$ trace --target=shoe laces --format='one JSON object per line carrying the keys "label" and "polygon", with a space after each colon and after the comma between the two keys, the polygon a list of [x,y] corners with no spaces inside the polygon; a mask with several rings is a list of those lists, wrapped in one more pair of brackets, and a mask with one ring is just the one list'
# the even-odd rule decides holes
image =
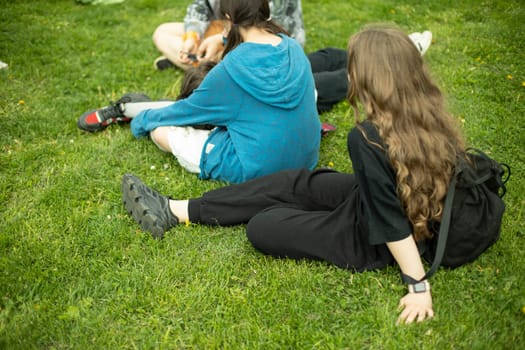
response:
{"label": "shoe laces", "polygon": [[118,100],[117,102],[111,102],[111,103],[108,107],[104,108],[99,111],[99,117],[104,121],[121,118],[124,117],[124,116],[120,108],[120,104]]}

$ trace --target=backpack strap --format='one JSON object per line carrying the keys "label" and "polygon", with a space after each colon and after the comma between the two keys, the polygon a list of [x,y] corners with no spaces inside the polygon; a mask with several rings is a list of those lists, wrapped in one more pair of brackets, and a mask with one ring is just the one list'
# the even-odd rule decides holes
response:
{"label": "backpack strap", "polygon": [[456,176],[453,176],[450,183],[448,188],[444,206],[444,211],[443,213],[439,231],[437,245],[435,255],[432,264],[430,268],[425,275],[421,280],[427,279],[431,277],[438,269],[441,263],[445,250],[450,225],[453,201],[455,193],[456,182],[457,182]]}
{"label": "backpack strap", "polygon": [[431,266],[422,279],[417,280],[401,272],[401,279],[408,284],[414,284],[429,278],[437,272],[442,260],[444,254],[449,231],[451,218],[453,199],[454,199],[456,183],[457,183],[456,174],[451,178],[444,205],[444,210],[441,221],[435,255]]}

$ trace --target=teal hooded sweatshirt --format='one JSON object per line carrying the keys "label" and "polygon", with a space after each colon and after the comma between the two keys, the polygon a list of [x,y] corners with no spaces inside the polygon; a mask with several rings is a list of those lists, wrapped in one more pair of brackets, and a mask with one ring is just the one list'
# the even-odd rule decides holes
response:
{"label": "teal hooded sweatshirt", "polygon": [[232,183],[237,183],[283,170],[303,168],[313,169],[318,162],[321,128],[316,106],[314,82],[310,64],[301,46],[291,38],[281,35],[282,41],[277,45],[242,43],[224,57],[222,61],[210,71],[201,84],[189,97],[164,108],[145,110],[131,121],[131,131],[135,137],[147,136],[154,129],[161,126],[177,126],[209,124],[218,126],[210,134],[203,148],[200,163],[200,178],[220,180]]}

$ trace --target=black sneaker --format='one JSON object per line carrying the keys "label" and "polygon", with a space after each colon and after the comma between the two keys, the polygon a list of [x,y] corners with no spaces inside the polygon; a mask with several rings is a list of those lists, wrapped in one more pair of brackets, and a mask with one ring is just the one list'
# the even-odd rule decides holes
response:
{"label": "black sneaker", "polygon": [[129,174],[124,174],[122,181],[122,198],[125,209],[141,227],[145,231],[150,232],[155,239],[162,239],[166,231],[180,223],[178,219],[171,211],[169,207],[169,201],[168,197],[162,196],[156,191],[148,187],[139,179],[133,175]]}
{"label": "black sneaker", "polygon": [[121,106],[122,103],[139,102],[146,102],[152,100],[147,96],[140,93],[127,93],[122,98],[106,107],[89,111],[83,114],[78,120],[77,125],[80,129],[91,132],[96,132],[105,129],[108,125],[119,122],[130,122],[131,118],[124,116]]}
{"label": "black sneaker", "polygon": [[154,61],[154,65],[155,69],[160,70],[165,70],[171,68],[175,68],[175,66],[169,59],[164,56],[160,56]]}

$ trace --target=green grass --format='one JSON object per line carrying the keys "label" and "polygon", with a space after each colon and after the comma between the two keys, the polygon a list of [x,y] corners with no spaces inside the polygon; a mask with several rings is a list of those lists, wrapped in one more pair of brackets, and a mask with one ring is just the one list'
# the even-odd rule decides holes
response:
{"label": "green grass", "polygon": [[[2,3],[0,14],[0,59],[10,65],[0,75],[0,349],[149,349],[522,349],[525,345],[525,224],[525,160],[525,7],[521,0],[485,1],[302,0],[308,36],[307,52],[327,46],[346,47],[348,36],[369,22],[394,22],[409,32],[431,29],[435,39],[425,58],[448,99],[453,113],[463,120],[469,144],[482,149],[512,167],[501,239],[475,262],[455,270],[441,270],[432,280],[436,317],[432,321],[410,326],[395,326],[397,304],[404,291],[396,268],[356,275],[320,262],[271,259],[255,251],[244,237],[244,227],[216,228],[193,226],[176,228],[160,243],[142,232],[121,207],[120,182],[122,174],[132,172],[159,190],[178,198],[192,197],[224,184],[202,181],[182,170],[172,156],[161,153],[149,140],[134,140],[127,125],[114,127],[98,134],[86,134],[76,128],[77,117],[88,109],[101,106],[129,91],[144,91],[154,98],[175,96],[182,73],[153,71],[152,63],[157,54],[150,37],[155,27],[162,22],[182,19],[188,0],[130,0],[112,6],[81,6],[72,1],[17,0]],[[352,171],[346,152],[346,134],[353,122],[345,102],[321,118],[338,126],[338,131],[322,140],[320,167],[330,165],[341,171]]]}

